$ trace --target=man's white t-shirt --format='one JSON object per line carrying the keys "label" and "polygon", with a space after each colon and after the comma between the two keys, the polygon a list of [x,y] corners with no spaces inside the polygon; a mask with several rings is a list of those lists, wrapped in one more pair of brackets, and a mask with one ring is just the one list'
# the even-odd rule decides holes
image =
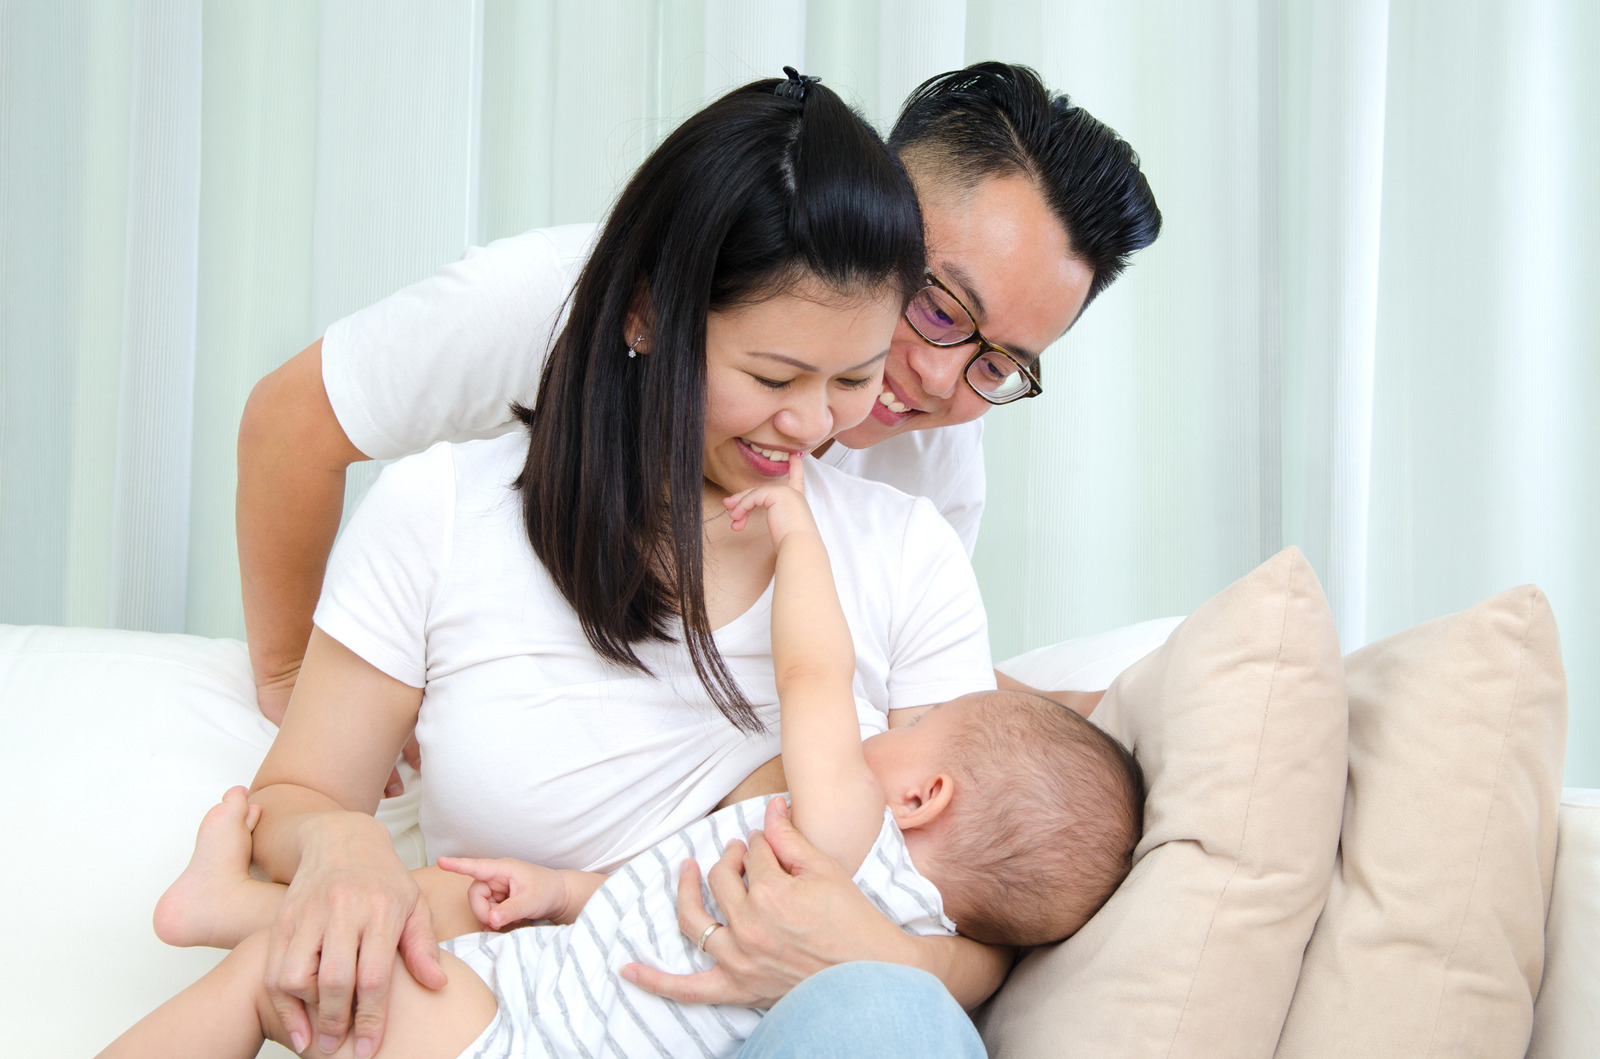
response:
{"label": "man's white t-shirt", "polygon": [[[323,381],[335,414],[353,444],[372,459],[387,459],[421,451],[437,441],[492,437],[512,428],[511,401],[533,405],[545,356],[564,319],[566,303],[598,230],[594,224],[581,224],[534,230],[467,251],[461,260],[379,302],[330,325],[322,344]],[[957,531],[969,556],[975,544],[985,496],[981,419],[969,423],[902,434],[863,450],[833,444],[820,461],[856,476],[889,484],[911,495],[927,497]]]}
{"label": "man's white t-shirt", "polygon": [[[770,641],[771,589],[745,613],[715,632],[717,648],[769,730],[752,738],[740,732],[711,704],[680,643],[646,643],[636,648],[650,675],[600,661],[529,543],[514,482],[526,459],[527,437],[521,432],[490,440],[438,446],[388,466],[348,524],[331,557],[315,619],[317,626],[389,676],[425,691],[416,730],[425,763],[419,816],[430,855],[511,856],[551,866],[609,870],[700,818],[754,769],[779,753],[778,711]],[[925,705],[994,686],[984,613],[975,579],[957,536],[926,500],[812,462],[806,468],[807,496],[826,544],[856,651],[855,694],[864,737],[886,729],[888,710]]]}

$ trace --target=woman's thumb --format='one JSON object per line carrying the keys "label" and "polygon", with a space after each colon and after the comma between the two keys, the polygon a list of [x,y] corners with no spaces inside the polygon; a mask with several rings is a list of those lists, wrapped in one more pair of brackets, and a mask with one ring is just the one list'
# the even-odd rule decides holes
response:
{"label": "woman's thumb", "polygon": [[820,855],[818,851],[792,823],[786,798],[780,795],[771,799],[766,808],[764,824],[764,836],[780,865],[791,875],[814,862]]}

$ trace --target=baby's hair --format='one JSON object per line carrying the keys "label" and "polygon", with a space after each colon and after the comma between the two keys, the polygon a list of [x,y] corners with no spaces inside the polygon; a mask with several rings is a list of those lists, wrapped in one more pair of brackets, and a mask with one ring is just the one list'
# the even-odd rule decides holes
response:
{"label": "baby's hair", "polygon": [[1131,753],[1115,739],[1072,710],[1033,694],[1002,691],[987,694],[979,709],[969,712],[953,741],[951,767],[956,780],[947,842],[940,855],[941,883],[962,896],[958,927],[965,936],[991,944],[1036,945],[1057,941],[1076,931],[1105,903],[1131,869],[1133,852],[1142,834],[1145,785],[1141,769]]}

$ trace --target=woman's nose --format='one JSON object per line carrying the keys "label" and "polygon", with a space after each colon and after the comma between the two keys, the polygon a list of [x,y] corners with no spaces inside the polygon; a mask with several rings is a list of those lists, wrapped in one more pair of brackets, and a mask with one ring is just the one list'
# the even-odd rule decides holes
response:
{"label": "woman's nose", "polygon": [[821,443],[833,433],[833,413],[824,394],[795,399],[780,410],[774,420],[774,424],[783,435],[808,448]]}
{"label": "woman's nose", "polygon": [[908,352],[907,363],[920,379],[923,391],[931,397],[947,400],[955,394],[963,368],[972,351],[972,343],[951,347],[937,347],[925,342],[920,342]]}

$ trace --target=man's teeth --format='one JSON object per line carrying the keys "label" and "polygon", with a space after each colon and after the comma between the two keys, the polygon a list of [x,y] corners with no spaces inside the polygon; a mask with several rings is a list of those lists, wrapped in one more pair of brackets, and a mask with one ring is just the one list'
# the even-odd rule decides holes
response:
{"label": "man's teeth", "polygon": [[746,442],[753,451],[774,462],[789,462],[791,455],[788,451],[780,450],[772,450],[766,449],[752,443]]}
{"label": "man's teeth", "polygon": [[886,389],[879,395],[878,402],[896,414],[903,414],[911,410],[905,404],[896,399],[892,391]]}

